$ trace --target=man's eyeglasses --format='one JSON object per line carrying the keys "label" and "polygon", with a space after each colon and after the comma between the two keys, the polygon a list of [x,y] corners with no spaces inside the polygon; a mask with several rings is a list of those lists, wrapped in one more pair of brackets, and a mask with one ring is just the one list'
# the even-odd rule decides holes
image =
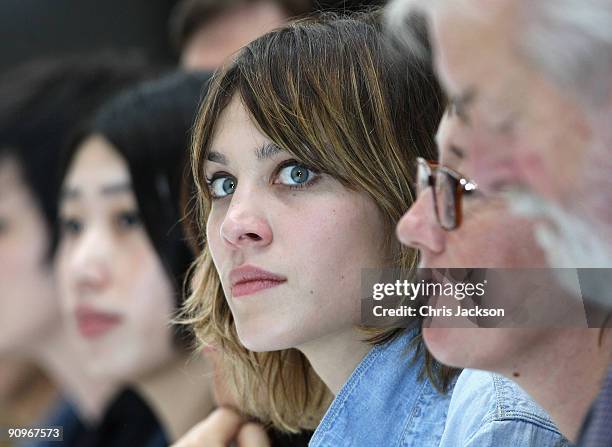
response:
{"label": "man's eyeglasses", "polygon": [[436,162],[428,161],[419,157],[417,160],[417,197],[429,187],[432,187],[434,212],[439,225],[445,230],[450,231],[460,227],[462,220],[462,199],[464,193],[470,194],[477,189],[477,185],[473,182],[465,178],[457,172],[444,166],[439,166]]}

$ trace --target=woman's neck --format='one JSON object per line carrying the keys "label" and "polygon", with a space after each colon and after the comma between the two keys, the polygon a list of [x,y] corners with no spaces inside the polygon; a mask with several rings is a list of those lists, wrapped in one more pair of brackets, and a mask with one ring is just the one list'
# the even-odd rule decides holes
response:
{"label": "woman's neck", "polygon": [[307,358],[315,371],[335,396],[337,395],[352,373],[365,356],[371,350],[372,346],[362,340],[366,337],[355,328],[351,328],[347,330],[338,332],[307,343],[298,348]]}
{"label": "woman's neck", "polygon": [[190,358],[186,355],[182,355],[137,382],[136,387],[161,422],[172,443],[183,435],[195,424],[205,418],[213,410],[214,404],[211,384],[212,380],[212,368],[204,358],[200,356]]}
{"label": "woman's neck", "polygon": [[557,331],[559,336],[551,344],[542,344],[541,349],[534,350],[526,360],[521,362],[520,371],[503,371],[505,375],[516,382],[546,410],[564,436],[572,442],[576,442],[582,422],[599,391],[610,361],[610,343],[599,344],[599,329],[567,329]]}
{"label": "woman's neck", "polygon": [[40,365],[59,388],[64,396],[76,407],[76,411],[85,423],[94,424],[100,419],[107,405],[118,389],[117,385],[108,380],[97,379],[86,372],[74,341],[66,328],[60,324],[58,329],[40,339],[44,341],[34,348],[31,354],[32,359]]}

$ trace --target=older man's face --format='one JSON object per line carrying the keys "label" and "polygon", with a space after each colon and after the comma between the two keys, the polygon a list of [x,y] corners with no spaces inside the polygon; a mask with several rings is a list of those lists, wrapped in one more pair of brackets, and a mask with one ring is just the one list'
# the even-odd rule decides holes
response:
{"label": "older man's face", "polygon": [[437,66],[460,120],[452,131],[452,144],[465,152],[465,174],[475,179],[481,189],[492,191],[511,189],[527,189],[561,206],[570,206],[580,192],[575,190],[583,185],[585,154],[590,137],[586,122],[575,105],[563,97],[518,55],[514,41],[516,30],[513,6],[502,3],[484,12],[487,16],[482,21],[450,12],[434,16]]}
{"label": "older man's face", "polygon": [[511,193],[511,203],[532,214],[546,215],[551,223],[536,230],[537,239],[545,250],[550,264],[559,267],[612,267],[612,232],[609,225],[612,220],[610,206],[602,206],[610,197],[612,164],[608,158],[594,159],[600,151],[593,150],[594,139],[586,116],[569,95],[559,90],[521,56],[515,39],[521,31],[511,2],[500,0],[493,8],[490,3],[481,2],[486,16],[480,20],[451,11],[434,15],[433,26],[437,69],[451,99],[451,108],[460,119],[446,130],[450,152],[457,152],[464,160],[462,169],[465,175],[475,180],[480,189],[488,193],[506,191]]}
{"label": "older man's face", "polygon": [[520,53],[516,38],[521,31],[513,2],[502,0],[495,3],[473,0],[485,15],[481,20],[450,10],[433,15],[433,27],[437,69],[451,99],[451,110],[459,117],[444,129],[449,151],[461,156],[464,161],[462,169],[466,176],[475,180],[481,190],[488,193],[511,191],[511,204],[534,215],[545,215],[551,223],[536,229],[537,240],[546,252],[550,265],[561,267],[612,267],[612,212],[608,202],[612,199],[612,163],[604,151],[593,149],[599,140],[594,137],[586,115],[568,92],[560,91]]}

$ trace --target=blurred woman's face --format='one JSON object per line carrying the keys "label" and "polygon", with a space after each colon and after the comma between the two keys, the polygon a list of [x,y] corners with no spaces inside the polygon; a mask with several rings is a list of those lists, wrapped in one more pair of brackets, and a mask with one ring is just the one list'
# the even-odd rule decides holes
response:
{"label": "blurred woman's face", "polygon": [[303,346],[309,342],[349,330],[360,321],[360,301],[361,269],[381,267],[386,256],[383,247],[384,229],[382,216],[374,201],[363,193],[350,191],[329,175],[313,171],[273,144],[254,124],[238,97],[234,97],[219,119],[204,169],[213,198],[211,211],[207,223],[207,242],[242,344],[252,351],[269,351]]}
{"label": "blurred woman's face", "polygon": [[86,350],[89,368],[96,374],[123,380],[137,379],[170,360],[173,355],[173,338],[169,323],[173,309],[173,288],[140,219],[136,198],[133,191],[127,163],[110,143],[101,136],[91,136],[80,145],[64,180],[60,202],[61,239],[58,251],[57,268],[60,293],[68,319]]}
{"label": "blurred woman's face", "polygon": [[49,232],[43,214],[22,178],[21,171],[16,161],[11,158],[3,158],[0,162],[0,355],[20,354],[34,350],[41,340],[46,340],[61,327],[60,316],[60,308],[50,265],[46,258],[49,247]]}

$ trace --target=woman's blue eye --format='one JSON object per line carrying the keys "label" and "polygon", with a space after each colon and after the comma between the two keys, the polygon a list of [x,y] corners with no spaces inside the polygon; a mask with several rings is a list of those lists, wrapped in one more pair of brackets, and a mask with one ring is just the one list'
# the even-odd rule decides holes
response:
{"label": "woman's blue eye", "polygon": [[291,164],[284,167],[278,172],[279,183],[281,183],[292,186],[301,185],[308,183],[316,174],[315,172],[308,168],[303,165],[295,163],[297,164]]}
{"label": "woman's blue eye", "polygon": [[223,176],[214,179],[209,183],[211,192],[213,198],[219,198],[224,197],[228,195],[233,194],[236,188],[236,181],[233,177],[227,176]]}

